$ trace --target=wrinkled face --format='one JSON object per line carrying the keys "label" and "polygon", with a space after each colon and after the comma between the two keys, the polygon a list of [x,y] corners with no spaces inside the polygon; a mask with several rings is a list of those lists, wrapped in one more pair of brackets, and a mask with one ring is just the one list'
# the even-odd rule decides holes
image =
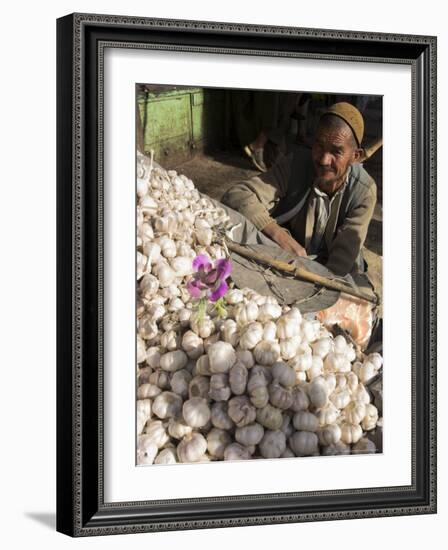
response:
{"label": "wrinkled face", "polygon": [[331,193],[338,189],[345,179],[347,171],[350,165],[358,160],[360,155],[360,151],[356,146],[351,129],[345,124],[338,128],[330,127],[321,124],[318,128],[312,148],[312,155],[316,177],[315,182],[323,192]]}

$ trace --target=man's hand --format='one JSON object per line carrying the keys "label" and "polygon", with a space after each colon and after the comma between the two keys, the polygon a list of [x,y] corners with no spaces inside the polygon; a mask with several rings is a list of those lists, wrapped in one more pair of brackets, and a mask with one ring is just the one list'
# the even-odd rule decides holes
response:
{"label": "man's hand", "polygon": [[290,234],[275,222],[272,222],[263,228],[262,232],[274,241],[282,248],[287,251],[302,257],[307,257],[306,251]]}

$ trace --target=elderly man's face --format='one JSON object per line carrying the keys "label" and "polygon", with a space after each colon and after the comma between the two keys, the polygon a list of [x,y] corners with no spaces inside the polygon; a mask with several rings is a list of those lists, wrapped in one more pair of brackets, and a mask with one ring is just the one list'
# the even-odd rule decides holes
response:
{"label": "elderly man's face", "polygon": [[317,131],[313,145],[312,154],[316,177],[315,182],[323,192],[331,193],[335,191],[341,186],[345,179],[347,171],[350,165],[358,160],[360,155],[360,151],[356,146],[351,129],[345,125],[340,128],[329,128],[324,125],[320,125]]}

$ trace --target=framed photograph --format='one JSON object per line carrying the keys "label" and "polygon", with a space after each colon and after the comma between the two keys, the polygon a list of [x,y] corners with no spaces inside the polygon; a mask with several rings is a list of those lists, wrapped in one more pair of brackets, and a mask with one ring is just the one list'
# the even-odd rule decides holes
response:
{"label": "framed photograph", "polygon": [[85,14],[73,14],[57,20],[58,266],[57,530],[71,536],[82,536],[436,513],[436,37]]}

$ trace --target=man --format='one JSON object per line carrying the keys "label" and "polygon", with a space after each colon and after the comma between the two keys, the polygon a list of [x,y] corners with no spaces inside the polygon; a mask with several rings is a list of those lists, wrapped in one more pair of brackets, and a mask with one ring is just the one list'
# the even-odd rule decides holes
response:
{"label": "man", "polygon": [[376,202],[376,184],[359,162],[362,152],[361,146],[364,130],[364,122],[361,113],[349,103],[339,102],[330,107],[321,117],[311,150],[301,147],[281,159],[267,172],[232,186],[221,199],[223,203],[237,211],[250,221],[257,230],[286,250],[301,256],[314,257],[337,275],[358,274],[365,271],[365,263],[362,256],[362,249]]}

